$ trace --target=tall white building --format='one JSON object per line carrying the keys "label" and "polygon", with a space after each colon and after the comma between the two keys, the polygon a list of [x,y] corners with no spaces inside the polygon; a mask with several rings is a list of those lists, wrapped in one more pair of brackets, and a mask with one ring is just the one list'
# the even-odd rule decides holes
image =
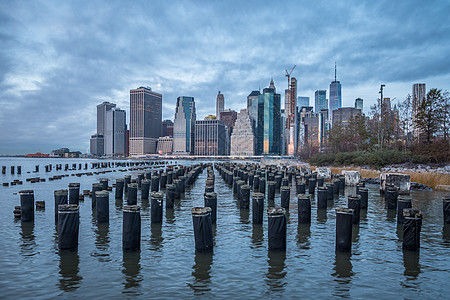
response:
{"label": "tall white building", "polygon": [[231,136],[231,156],[253,156],[255,153],[255,137],[252,124],[252,120],[248,113],[247,109],[242,109],[238,115],[233,132]]}
{"label": "tall white building", "polygon": [[110,156],[125,155],[126,153],[125,145],[126,131],[126,112],[123,110],[117,108],[113,108],[107,111],[105,115],[105,128],[104,141],[105,155]]}
{"label": "tall white building", "polygon": [[173,128],[173,153],[181,155],[191,155],[194,151],[194,134],[196,115],[196,111],[195,106],[194,97],[181,96],[177,98],[177,102]]}

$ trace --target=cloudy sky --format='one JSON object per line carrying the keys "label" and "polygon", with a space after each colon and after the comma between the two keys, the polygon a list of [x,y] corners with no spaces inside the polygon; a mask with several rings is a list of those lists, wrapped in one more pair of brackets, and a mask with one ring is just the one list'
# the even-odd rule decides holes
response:
{"label": "cloudy sky", "polygon": [[334,62],[337,61],[337,74],[342,86],[343,106],[352,106],[356,97],[363,97],[365,112],[377,100],[380,83],[386,84],[385,96],[401,100],[405,98],[413,83],[424,82],[430,88],[450,89],[450,1],[444,1],[150,1],[4,1],[0,5],[0,154],[19,154],[50,151],[61,146],[86,152],[89,146],[89,137],[96,132],[96,105],[104,101],[110,101],[129,111],[129,89],[146,85],[163,94],[163,118],[173,119],[176,97],[181,95],[195,96],[199,119],[215,111],[215,99],[219,89],[225,96],[225,107],[237,110],[245,107],[246,97],[252,90],[267,87],[272,76],[280,94],[287,86],[285,70],[297,66],[293,73],[299,82],[299,96],[310,96],[313,103],[315,89],[328,89],[334,75]]}

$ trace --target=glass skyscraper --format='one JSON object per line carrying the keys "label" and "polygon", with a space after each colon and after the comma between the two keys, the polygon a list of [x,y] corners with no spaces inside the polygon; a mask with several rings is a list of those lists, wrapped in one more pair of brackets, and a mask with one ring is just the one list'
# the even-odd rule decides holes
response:
{"label": "glass skyscraper", "polygon": [[302,96],[298,96],[297,99],[297,107],[301,110],[302,107],[306,107],[309,106],[310,98],[311,97]]}
{"label": "glass skyscraper", "polygon": [[330,115],[332,115],[333,111],[338,109],[342,107],[342,102],[341,85],[339,81],[337,81],[336,68],[336,64],[335,66],[335,80],[330,84],[329,97],[330,112],[329,110]]}
{"label": "glass skyscraper", "polygon": [[280,155],[281,151],[281,99],[280,94],[276,94],[276,89],[272,80],[269,87],[264,89],[262,94],[258,96],[258,119],[256,132],[257,144],[257,154],[274,155]]}
{"label": "glass skyscraper", "polygon": [[315,93],[315,105],[314,110],[316,113],[321,111],[323,109],[328,109],[328,101],[326,98],[326,90],[316,90]]}
{"label": "glass skyscraper", "polygon": [[193,153],[194,149],[194,131],[196,116],[196,111],[195,106],[194,97],[181,96],[177,98],[177,102],[175,115],[173,129],[173,153],[188,155]]}

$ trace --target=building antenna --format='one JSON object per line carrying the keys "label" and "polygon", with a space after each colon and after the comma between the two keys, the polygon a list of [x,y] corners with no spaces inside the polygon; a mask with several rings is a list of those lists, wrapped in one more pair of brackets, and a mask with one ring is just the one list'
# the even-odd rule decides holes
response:
{"label": "building antenna", "polygon": [[336,65],[336,61],[335,63],[335,81],[337,81],[337,76],[336,75],[337,71],[336,68],[337,70]]}

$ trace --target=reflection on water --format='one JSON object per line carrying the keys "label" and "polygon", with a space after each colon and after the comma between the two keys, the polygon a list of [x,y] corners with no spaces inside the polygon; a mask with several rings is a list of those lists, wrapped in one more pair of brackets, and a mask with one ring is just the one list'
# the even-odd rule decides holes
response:
{"label": "reflection on water", "polygon": [[154,250],[159,250],[163,247],[162,243],[164,240],[164,238],[162,236],[162,224],[160,223],[151,223],[151,237],[150,241],[152,246],[154,247],[150,248]]}
{"label": "reflection on water", "polygon": [[212,252],[208,253],[195,253],[195,262],[192,268],[193,269],[192,274],[194,278],[194,283],[189,285],[192,289],[196,295],[200,295],[206,292],[211,290],[210,283],[211,285],[211,267],[213,260],[213,253]]}
{"label": "reflection on water", "polygon": [[317,212],[317,219],[318,223],[323,224],[325,224],[327,220],[327,210],[325,209],[318,209]]}
{"label": "reflection on water", "polygon": [[353,224],[352,227],[352,242],[355,243],[359,241],[359,234],[360,228],[359,224]]}
{"label": "reflection on water", "polygon": [[396,232],[397,237],[401,243],[403,240],[403,224],[401,224],[397,223]]}
{"label": "reflection on water", "polygon": [[248,224],[249,222],[249,209],[240,209],[240,222],[243,224]]}
{"label": "reflection on water", "polygon": [[21,255],[26,256],[32,256],[36,254],[34,251],[35,251],[36,241],[35,243],[34,227],[34,223],[32,222],[21,222],[21,242],[22,242],[20,247],[21,249]]}
{"label": "reflection on water", "polygon": [[256,248],[261,247],[263,243],[263,229],[262,224],[253,224],[252,233],[252,243],[255,247]]}
{"label": "reflection on water", "polygon": [[149,211],[150,203],[149,199],[142,199],[141,202],[141,208],[143,212],[147,212]]}
{"label": "reflection on water", "polygon": [[284,287],[287,283],[284,279],[287,273],[284,269],[285,269],[285,265],[286,253],[283,251],[274,251],[268,250],[268,270],[266,274],[266,279],[265,281],[267,285],[268,289],[268,293],[284,291]]}
{"label": "reflection on water", "polygon": [[166,222],[169,224],[173,224],[175,223],[175,219],[174,210],[173,208],[167,208],[165,214],[166,218]]}
{"label": "reflection on water", "polygon": [[415,279],[421,272],[419,259],[420,255],[420,251],[413,251],[403,250],[403,261],[404,267],[405,269],[404,274],[407,278],[408,279]]}
{"label": "reflection on water", "polygon": [[450,224],[445,224],[443,227],[443,235],[444,243],[448,245],[450,245]]}
{"label": "reflection on water", "polygon": [[109,230],[109,223],[99,223],[95,225],[98,227],[95,231],[96,236],[95,245],[97,250],[99,250],[94,253],[94,256],[98,257],[99,261],[103,262],[107,262],[111,261],[109,252],[109,245],[110,241]]}
{"label": "reflection on water", "polygon": [[397,213],[395,209],[387,209],[387,216],[386,220],[390,222],[392,222],[396,221],[396,213]]}
{"label": "reflection on water", "polygon": [[335,261],[333,271],[335,272],[331,275],[335,278],[335,282],[338,283],[335,287],[335,291],[334,291],[333,295],[342,297],[350,297],[349,292],[350,290],[352,277],[354,274],[352,270],[351,253],[339,252],[335,252]]}
{"label": "reflection on water", "polygon": [[139,290],[140,286],[140,282],[141,282],[143,278],[141,274],[140,255],[140,250],[135,251],[123,251],[123,267],[122,272],[125,276],[124,287],[123,293],[140,294]]}
{"label": "reflection on water", "polygon": [[115,204],[116,210],[119,210],[119,212],[122,208],[123,204],[123,202],[122,198],[116,198],[115,200]]}
{"label": "reflection on water", "polygon": [[300,247],[300,248],[305,249],[309,249],[310,247],[310,243],[311,231],[310,224],[299,223],[298,225],[297,240]]}
{"label": "reflection on water", "polygon": [[79,274],[79,256],[77,251],[64,250],[58,252],[59,256],[59,273],[61,276],[59,280],[59,289],[63,291],[71,291],[79,288],[82,278]]}

